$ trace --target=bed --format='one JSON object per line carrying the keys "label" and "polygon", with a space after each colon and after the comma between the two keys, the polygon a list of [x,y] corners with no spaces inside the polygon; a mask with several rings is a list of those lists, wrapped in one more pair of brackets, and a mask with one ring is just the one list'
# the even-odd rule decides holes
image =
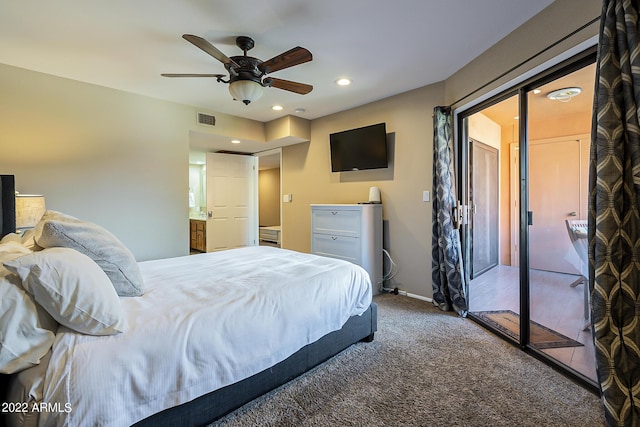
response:
{"label": "bed", "polygon": [[[84,254],[68,245],[51,247],[46,234],[50,225],[93,230],[98,226],[49,211],[43,218],[44,228],[24,236],[6,235],[0,245],[0,257],[15,249],[21,254],[4,263],[5,276],[23,284],[25,298],[31,297],[55,318],[57,327],[52,329],[51,347],[34,363],[9,375],[2,375],[3,412],[9,425],[93,425],[116,426],[205,425],[316,366],[358,341],[371,340],[376,329],[376,306],[371,300],[371,286],[367,273],[359,267],[343,261],[271,247],[252,247],[130,264],[124,268],[139,272],[143,289],[121,284],[117,292],[112,270],[90,252]],[[43,259],[52,263],[54,271],[85,279],[85,269],[97,278],[91,282],[102,283],[100,290],[91,289],[91,295],[111,293],[100,298],[88,298],[90,306],[78,311],[81,320],[55,312],[43,298],[39,283],[48,266]],[[115,292],[118,303],[99,309],[95,319],[82,318],[94,309],[91,305],[111,300]],[[113,284],[107,291],[101,273]],[[62,280],[82,284],[81,290],[89,280]],[[45,249],[34,247],[34,241],[43,242]],[[73,268],[66,270],[69,260],[73,260]],[[44,330],[44,317],[38,317]],[[66,263],[62,268],[56,262]]]}

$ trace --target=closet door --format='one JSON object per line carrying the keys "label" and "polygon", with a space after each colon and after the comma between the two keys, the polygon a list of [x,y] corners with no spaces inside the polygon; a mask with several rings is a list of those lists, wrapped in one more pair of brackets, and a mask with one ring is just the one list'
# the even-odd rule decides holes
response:
{"label": "closet door", "polygon": [[472,162],[471,203],[470,209],[471,213],[472,247],[472,270],[471,277],[474,278],[498,265],[499,217],[499,175],[498,150],[490,146],[471,139],[470,144]]}

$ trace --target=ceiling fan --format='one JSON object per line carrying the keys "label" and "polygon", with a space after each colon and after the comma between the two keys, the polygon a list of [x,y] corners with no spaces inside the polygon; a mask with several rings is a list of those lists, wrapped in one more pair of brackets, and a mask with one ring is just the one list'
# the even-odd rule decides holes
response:
{"label": "ceiling fan", "polygon": [[262,94],[263,87],[273,87],[304,95],[312,91],[313,86],[306,84],[267,76],[267,74],[304,63],[312,60],[312,55],[307,49],[300,47],[295,47],[264,62],[257,58],[247,56],[247,51],[254,47],[254,40],[247,36],[240,36],[236,38],[236,45],[243,51],[244,55],[228,57],[206,40],[198,36],[184,33],[183,38],[221,62],[229,73],[229,79],[224,81],[225,74],[160,74],[165,77],[215,77],[218,82],[229,83],[229,92],[235,100],[240,100],[246,105],[260,98]]}

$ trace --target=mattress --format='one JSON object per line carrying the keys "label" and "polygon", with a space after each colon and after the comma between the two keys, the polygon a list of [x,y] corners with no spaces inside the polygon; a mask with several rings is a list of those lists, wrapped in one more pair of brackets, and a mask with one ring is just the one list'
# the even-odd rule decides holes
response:
{"label": "mattress", "polygon": [[139,263],[145,285],[143,297],[121,298],[127,321],[127,332],[105,337],[88,336],[60,327],[56,335],[40,396],[52,410],[40,412],[40,426],[77,426],[91,420],[94,425],[130,425],[155,413],[191,400],[201,395],[249,377],[283,360],[304,346],[341,327],[350,316],[362,314],[371,304],[371,286],[368,275],[362,268],[344,261],[270,247],[249,247],[240,249]]}

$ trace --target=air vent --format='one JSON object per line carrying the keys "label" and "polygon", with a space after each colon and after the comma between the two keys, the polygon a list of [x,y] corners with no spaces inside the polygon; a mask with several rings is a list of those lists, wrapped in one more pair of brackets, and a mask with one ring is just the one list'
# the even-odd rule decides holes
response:
{"label": "air vent", "polygon": [[198,115],[197,119],[199,124],[210,126],[215,126],[215,116],[210,115],[202,113],[198,113]]}

